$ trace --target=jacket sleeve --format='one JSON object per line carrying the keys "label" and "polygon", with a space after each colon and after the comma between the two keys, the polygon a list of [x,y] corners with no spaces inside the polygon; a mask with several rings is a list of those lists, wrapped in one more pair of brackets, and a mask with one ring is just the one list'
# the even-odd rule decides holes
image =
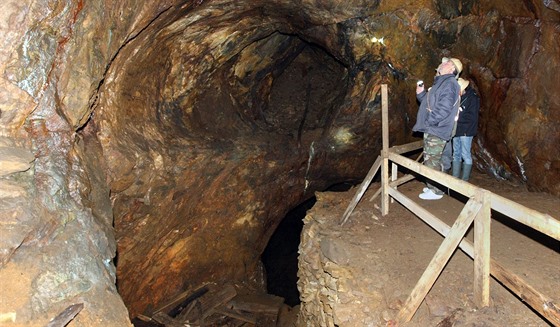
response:
{"label": "jacket sleeve", "polygon": [[436,126],[451,114],[452,114],[455,102],[458,100],[458,93],[453,83],[448,83],[442,91],[436,94],[436,99],[435,103],[429,105],[431,110],[428,115],[428,124],[431,126]]}
{"label": "jacket sleeve", "polygon": [[416,95],[418,101],[421,103],[425,96],[426,96],[427,92],[425,90],[420,93]]}

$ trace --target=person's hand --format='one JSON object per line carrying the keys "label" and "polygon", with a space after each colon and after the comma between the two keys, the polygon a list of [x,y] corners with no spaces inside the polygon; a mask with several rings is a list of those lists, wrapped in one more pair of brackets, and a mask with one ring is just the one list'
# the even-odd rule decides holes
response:
{"label": "person's hand", "polygon": [[418,94],[422,93],[425,89],[423,83],[422,86],[418,86],[417,84],[416,90],[416,94]]}

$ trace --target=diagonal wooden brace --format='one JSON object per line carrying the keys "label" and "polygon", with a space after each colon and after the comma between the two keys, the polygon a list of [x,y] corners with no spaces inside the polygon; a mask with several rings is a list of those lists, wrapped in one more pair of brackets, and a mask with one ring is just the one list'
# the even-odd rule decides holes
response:
{"label": "diagonal wooden brace", "polygon": [[436,253],[398,315],[397,320],[403,322],[408,322],[415,313],[429,291],[443,270],[448,261],[463,238],[478,212],[482,207],[482,203],[475,199],[470,199],[463,209]]}

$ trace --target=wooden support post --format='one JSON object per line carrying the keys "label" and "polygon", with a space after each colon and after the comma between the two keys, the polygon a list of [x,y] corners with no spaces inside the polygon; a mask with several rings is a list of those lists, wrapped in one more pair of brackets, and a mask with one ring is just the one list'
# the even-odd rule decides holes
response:
{"label": "wooden support post", "polygon": [[491,204],[489,195],[487,191],[481,191],[480,199],[482,200],[482,207],[475,219],[474,230],[474,301],[479,308],[489,306],[490,296],[490,249],[491,245],[490,241],[491,209]]}
{"label": "wooden support post", "polygon": [[[410,151],[415,150],[423,146],[423,141],[418,141],[420,142],[416,142],[398,146],[395,146],[389,149],[393,153],[405,153]],[[394,187],[399,186],[407,182],[416,178],[414,175],[409,174],[402,177],[391,182],[389,186]],[[381,186],[372,196],[369,200],[370,202],[377,198],[382,190]],[[423,153],[421,153],[416,160],[417,162],[421,158]]]}
{"label": "wooden support post", "polygon": [[373,178],[376,174],[380,167],[381,161],[381,156],[378,156],[375,162],[370,169],[366,177],[362,182],[352,200],[344,213],[340,223],[342,226],[347,220],[353,211],[363,195],[369,186]]}
{"label": "wooden support post", "polygon": [[381,206],[382,216],[387,215],[389,210],[389,196],[388,189],[389,179],[388,166],[389,162],[388,158],[389,150],[389,132],[388,109],[388,92],[387,85],[383,84],[381,88],[382,102],[382,169],[381,181],[382,183],[382,201]]}
{"label": "wooden support post", "polygon": [[458,218],[452,227],[425,271],[401,310],[398,315],[397,321],[408,322],[412,317],[431,288],[440,274],[446,264],[463,238],[478,212],[482,206],[481,202],[471,199],[467,203],[461,212]]}

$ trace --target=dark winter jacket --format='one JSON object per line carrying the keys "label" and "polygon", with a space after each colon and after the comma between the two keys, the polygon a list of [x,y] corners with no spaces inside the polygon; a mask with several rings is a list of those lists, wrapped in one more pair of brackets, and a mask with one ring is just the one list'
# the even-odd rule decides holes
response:
{"label": "dark winter jacket", "polygon": [[475,136],[477,133],[478,120],[480,104],[480,99],[475,90],[470,86],[468,86],[465,91],[465,92],[461,97],[459,118],[456,132],[456,136]]}
{"label": "dark winter jacket", "polygon": [[445,74],[447,75],[436,76],[434,80],[434,84],[428,92],[424,91],[417,95],[417,99],[420,101],[420,105],[416,123],[412,130],[430,134],[445,140],[450,140],[453,136],[453,131],[455,126],[456,118],[459,106],[459,96],[460,88],[453,74]]}

